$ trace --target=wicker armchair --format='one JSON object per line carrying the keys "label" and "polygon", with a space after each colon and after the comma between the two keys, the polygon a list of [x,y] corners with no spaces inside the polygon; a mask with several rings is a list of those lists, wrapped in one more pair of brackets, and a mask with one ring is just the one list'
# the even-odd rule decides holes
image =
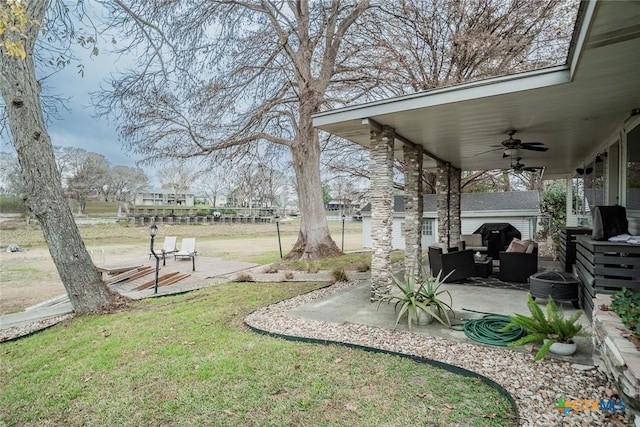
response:
{"label": "wicker armchair", "polygon": [[428,251],[428,255],[431,273],[434,276],[441,274],[442,279],[447,276],[445,282],[454,282],[463,280],[476,275],[475,271],[474,252],[470,249],[443,253],[442,248],[435,246],[429,246]]}
{"label": "wicker armchair", "polygon": [[500,264],[499,279],[505,282],[514,282],[527,283],[530,276],[538,272],[538,247],[536,243],[532,253],[508,252],[503,251],[499,253]]}

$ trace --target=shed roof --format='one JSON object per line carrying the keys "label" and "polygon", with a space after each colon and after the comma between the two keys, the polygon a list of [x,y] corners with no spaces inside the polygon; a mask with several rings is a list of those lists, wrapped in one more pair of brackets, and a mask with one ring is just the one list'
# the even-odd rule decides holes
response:
{"label": "shed roof", "polygon": [[[461,211],[466,212],[497,211],[530,211],[535,214],[539,211],[539,207],[540,199],[538,191],[513,191],[509,192],[471,193],[461,193]],[[433,212],[437,211],[437,194],[424,194],[423,199],[423,208],[424,212]],[[404,198],[401,194],[394,197],[394,213],[400,213],[405,212]],[[362,212],[371,212],[371,206],[369,202],[362,210]]]}

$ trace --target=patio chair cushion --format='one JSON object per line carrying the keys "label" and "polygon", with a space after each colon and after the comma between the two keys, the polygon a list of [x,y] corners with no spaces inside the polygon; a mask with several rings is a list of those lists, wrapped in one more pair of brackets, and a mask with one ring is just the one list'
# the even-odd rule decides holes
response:
{"label": "patio chair cushion", "polygon": [[464,249],[470,249],[474,251],[487,252],[488,248],[487,244],[482,239],[482,234],[461,234],[460,238],[464,245]]}
{"label": "patio chair cushion", "polygon": [[506,250],[506,252],[529,253],[529,254],[533,252],[535,245],[534,241],[528,240],[522,240],[514,238]]}

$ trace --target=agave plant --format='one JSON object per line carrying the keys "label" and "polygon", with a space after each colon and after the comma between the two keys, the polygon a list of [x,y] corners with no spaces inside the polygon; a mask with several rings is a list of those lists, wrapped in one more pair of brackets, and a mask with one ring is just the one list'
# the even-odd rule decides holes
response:
{"label": "agave plant", "polygon": [[559,342],[562,343],[570,343],[575,336],[589,336],[587,332],[582,331],[582,325],[578,322],[583,310],[579,310],[568,318],[564,316],[563,308],[555,303],[551,296],[548,297],[548,302],[546,306],[546,317],[542,310],[535,302],[530,294],[527,295],[528,300],[527,304],[532,316],[517,314],[509,316],[510,322],[501,331],[506,331],[515,327],[519,326],[523,328],[527,331],[527,335],[519,339],[508,344],[508,346],[518,346],[533,342],[543,342],[542,346],[534,357],[535,362],[541,360],[548,352],[552,344]]}
{"label": "agave plant", "polygon": [[[453,314],[452,303],[452,296],[448,290],[441,289],[442,284],[446,278],[441,279],[439,273],[437,277],[434,277],[422,272],[420,281],[416,281],[413,274],[408,274],[406,279],[393,275],[392,276],[394,283],[401,292],[400,294],[392,294],[386,295],[379,300],[378,305],[378,309],[382,302],[395,303],[394,310],[398,312],[395,327],[399,324],[401,317],[407,313],[407,320],[408,328],[411,332],[412,320],[417,319],[420,310],[430,315],[439,322],[446,326],[450,326],[450,320],[449,313]],[[443,297],[448,296],[448,303]]]}

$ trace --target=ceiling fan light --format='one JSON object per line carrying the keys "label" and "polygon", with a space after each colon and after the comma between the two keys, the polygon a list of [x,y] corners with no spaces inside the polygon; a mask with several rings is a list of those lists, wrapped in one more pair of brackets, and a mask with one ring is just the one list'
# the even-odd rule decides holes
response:
{"label": "ceiling fan light", "polygon": [[518,150],[516,149],[510,148],[512,149],[508,149],[504,150],[504,156],[507,157],[517,156],[518,152]]}

